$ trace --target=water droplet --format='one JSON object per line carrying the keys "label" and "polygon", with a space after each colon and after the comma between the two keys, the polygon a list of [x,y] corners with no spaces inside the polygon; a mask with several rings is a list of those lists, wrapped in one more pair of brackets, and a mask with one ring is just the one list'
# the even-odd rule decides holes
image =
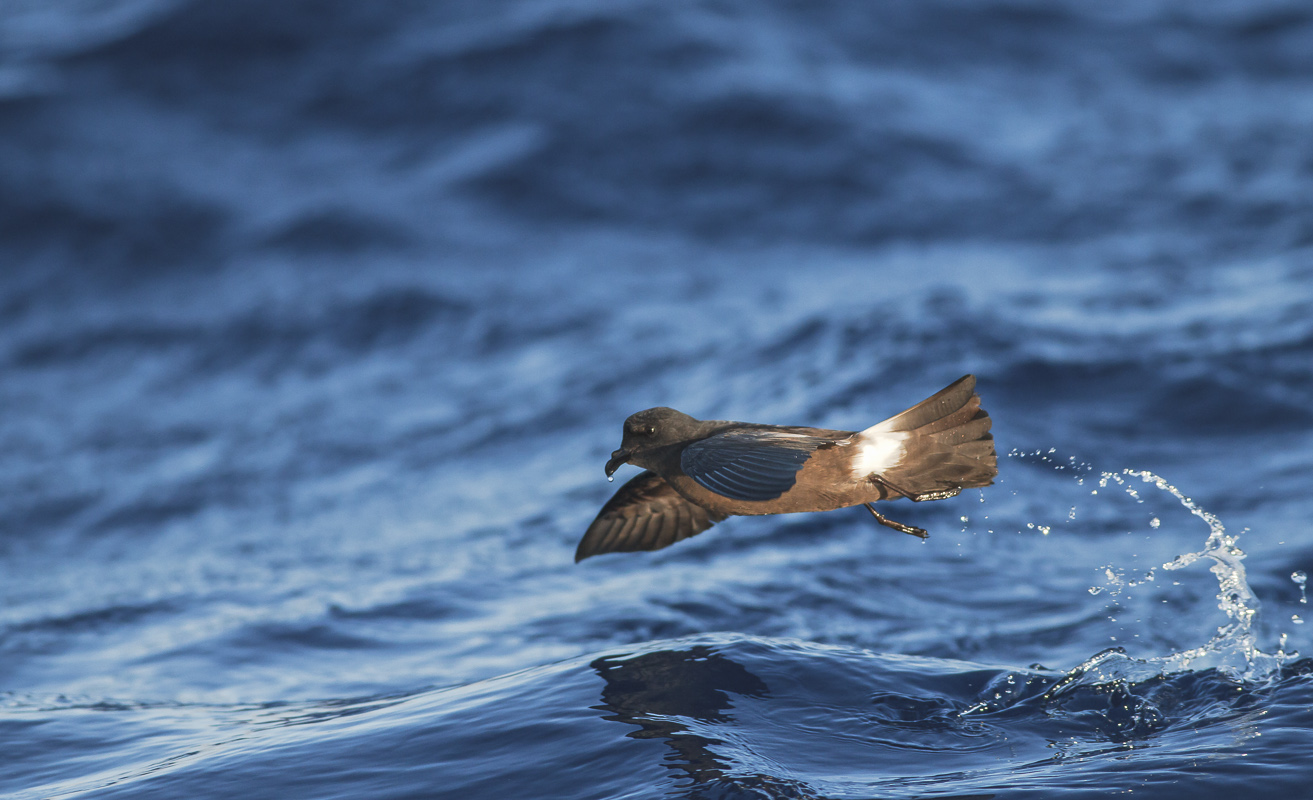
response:
{"label": "water droplet", "polygon": [[1155,517],[1150,520],[1150,527],[1154,529],[1158,529],[1161,525],[1161,519]]}
{"label": "water droplet", "polygon": [[1296,624],[1304,624],[1304,620],[1298,615],[1296,614],[1291,617],[1292,621]]}
{"label": "water droplet", "polygon": [[607,478],[608,482],[613,482],[614,478],[613,477],[608,475]]}
{"label": "water droplet", "polygon": [[1300,604],[1307,604],[1306,586],[1307,582],[1307,573],[1301,570],[1292,573],[1291,578],[1299,587],[1301,592]]}

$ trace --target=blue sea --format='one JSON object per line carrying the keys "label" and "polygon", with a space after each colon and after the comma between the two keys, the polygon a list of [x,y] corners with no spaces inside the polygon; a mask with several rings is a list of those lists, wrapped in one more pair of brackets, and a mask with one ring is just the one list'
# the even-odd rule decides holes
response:
{"label": "blue sea", "polygon": [[[0,2],[0,795],[9,798],[830,798],[843,799],[1307,798],[1313,795],[1313,616],[1305,586],[1313,565],[1313,6],[1296,0],[476,1],[11,0]],[[860,430],[970,373],[976,374],[1000,454],[997,484],[940,502],[882,506],[890,517],[931,531],[926,543],[876,525],[865,510],[732,519],[666,550],[572,561],[576,542],[613,490],[602,471],[628,413],[665,404],[699,417]]]}

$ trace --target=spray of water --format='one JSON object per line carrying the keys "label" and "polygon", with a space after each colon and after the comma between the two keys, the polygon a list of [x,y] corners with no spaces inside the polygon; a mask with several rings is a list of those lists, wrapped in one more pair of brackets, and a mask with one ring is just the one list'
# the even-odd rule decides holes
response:
{"label": "spray of water", "polygon": [[1212,561],[1209,568],[1218,581],[1218,604],[1228,620],[1206,644],[1157,660],[1165,673],[1214,668],[1242,679],[1256,679],[1271,674],[1285,659],[1285,654],[1268,655],[1257,647],[1255,623],[1261,604],[1249,586],[1243,561],[1246,555],[1238,545],[1236,536],[1228,533],[1221,521],[1161,477],[1146,471],[1124,470],[1123,474],[1140,480],[1174,496],[1184,507],[1208,526],[1209,533],[1202,550],[1180,555],[1162,567],[1168,570],[1180,570],[1202,560]]}
{"label": "spray of water", "polygon": [[[1134,501],[1143,502],[1136,479],[1174,497],[1183,507],[1206,524],[1209,532],[1200,551],[1183,554],[1160,566],[1169,571],[1183,570],[1199,562],[1209,562],[1209,569],[1218,581],[1217,603],[1227,620],[1208,641],[1200,646],[1164,656],[1139,658],[1128,655],[1122,647],[1115,647],[1099,652],[1071,670],[1044,690],[1039,699],[1046,702],[1081,687],[1129,686],[1176,673],[1214,669],[1238,681],[1257,682],[1274,675],[1283,664],[1299,656],[1284,652],[1285,636],[1275,655],[1262,652],[1257,643],[1256,621],[1261,605],[1249,586],[1244,565],[1245,554],[1239,546],[1236,535],[1229,534],[1221,521],[1163,478],[1148,471],[1126,469],[1118,473],[1102,472],[1097,487],[1105,489],[1111,484],[1119,484]],[[1110,564],[1103,569],[1112,594],[1119,594],[1127,587],[1155,579],[1152,569],[1140,580],[1130,579]],[[965,710],[964,714],[997,711],[1012,704],[1004,691]],[[1303,591],[1308,575],[1299,571],[1291,576]],[[1157,530],[1162,521],[1154,516],[1149,525]],[[1042,462],[1054,463],[1048,455],[1036,452]],[[1017,692],[1013,699],[1020,701],[1027,692]],[[1091,587],[1093,595],[1105,590],[1101,587]],[[1084,485],[1084,477],[1077,477],[1078,483]],[[1075,519],[1075,507],[1068,517]],[[1024,682],[1033,685],[1033,678]]]}

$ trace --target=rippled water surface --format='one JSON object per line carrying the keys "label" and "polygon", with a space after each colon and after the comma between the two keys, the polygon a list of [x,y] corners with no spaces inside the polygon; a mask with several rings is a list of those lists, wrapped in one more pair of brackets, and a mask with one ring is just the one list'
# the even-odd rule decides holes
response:
{"label": "rippled water surface", "polygon": [[[1313,777],[1313,640],[1306,586],[1313,545],[1313,11],[1297,1],[757,3],[549,2],[387,4],[170,0],[0,3],[0,753],[0,795],[19,797],[887,798],[1306,797]],[[700,417],[857,429],[880,421],[968,372],[976,374],[1001,454],[997,485],[943,502],[889,505],[890,516],[932,531],[926,543],[874,525],[864,510],[731,520],[664,551],[571,560],[579,536],[613,489],[601,471],[627,413],[666,404]]]}

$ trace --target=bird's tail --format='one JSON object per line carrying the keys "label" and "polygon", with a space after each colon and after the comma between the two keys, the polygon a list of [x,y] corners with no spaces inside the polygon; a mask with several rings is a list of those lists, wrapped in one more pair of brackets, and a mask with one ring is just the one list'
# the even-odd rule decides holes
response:
{"label": "bird's tail", "polygon": [[975,380],[974,375],[966,375],[934,395],[887,420],[860,433],[859,440],[866,444],[879,443],[891,451],[896,444],[901,452],[886,461],[887,468],[870,475],[870,479],[882,484],[888,497],[903,495],[916,499],[931,499],[951,496],[963,489],[990,485],[997,474],[997,462],[989,415],[981,407],[980,397],[974,392]]}

